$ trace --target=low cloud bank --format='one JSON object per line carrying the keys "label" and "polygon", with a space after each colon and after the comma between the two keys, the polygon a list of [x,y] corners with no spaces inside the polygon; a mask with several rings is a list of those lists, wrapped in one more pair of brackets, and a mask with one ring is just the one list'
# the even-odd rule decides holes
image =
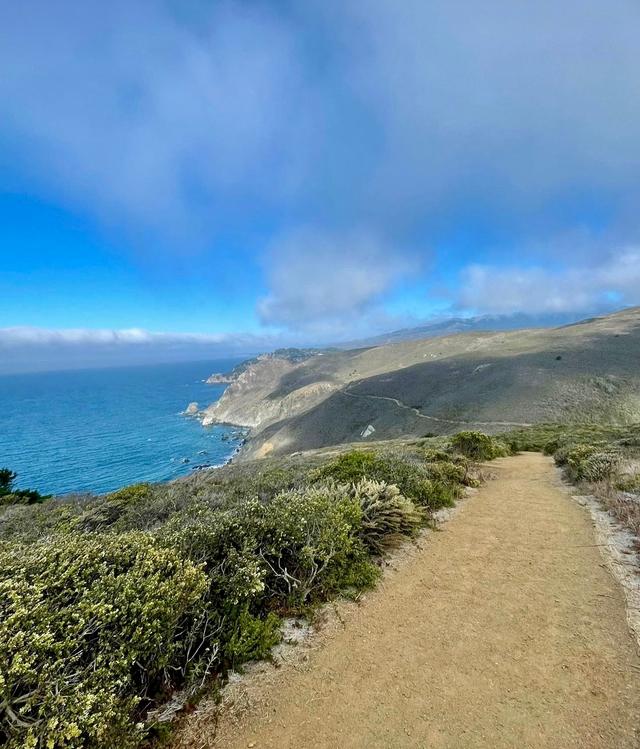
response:
{"label": "low cloud bank", "polygon": [[277,337],[244,335],[156,333],[140,329],[110,330],[72,329],[59,330],[27,327],[0,328],[0,374],[112,366],[118,366],[240,357],[271,349],[279,345]]}

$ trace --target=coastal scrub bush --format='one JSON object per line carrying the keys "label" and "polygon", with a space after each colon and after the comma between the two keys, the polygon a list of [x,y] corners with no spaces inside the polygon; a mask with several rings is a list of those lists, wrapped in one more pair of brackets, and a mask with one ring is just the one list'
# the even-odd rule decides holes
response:
{"label": "coastal scrub bush", "polygon": [[353,450],[343,453],[333,460],[317,469],[311,474],[311,479],[321,480],[332,479],[336,482],[342,484],[355,483],[364,478],[369,477],[380,469],[380,461],[377,453],[358,450]]}
{"label": "coastal scrub bush", "polygon": [[459,477],[445,476],[442,468],[438,468],[439,463],[426,463],[422,461],[412,460],[395,455],[353,450],[345,453],[311,473],[311,480],[321,481],[329,479],[342,484],[354,484],[365,478],[396,485],[403,496],[409,498],[421,506],[430,510],[435,510],[452,505],[455,499],[462,492]]}
{"label": "coastal scrub bush", "polygon": [[24,543],[32,543],[59,534],[63,534],[71,532],[77,527],[78,519],[86,507],[85,501],[65,498],[33,505],[22,505],[16,504],[4,506],[0,503],[0,541],[8,541]]}
{"label": "coastal scrub bush", "polygon": [[619,477],[616,482],[616,488],[621,491],[634,494],[640,494],[640,472],[632,475],[624,475]]}
{"label": "coastal scrub bush", "polygon": [[[279,618],[269,612],[269,603],[265,595],[265,581],[267,570],[259,555],[260,541],[256,532],[258,521],[254,511],[262,511],[259,504],[237,510],[219,511],[203,504],[193,506],[178,514],[157,533],[158,542],[174,550],[198,566],[206,575],[207,585],[202,604],[201,631],[197,631],[198,622],[194,622],[190,638],[195,641],[206,642],[214,632],[219,647],[218,662],[205,664],[204,672],[214,665],[222,670],[236,666],[246,660],[265,657],[279,638]],[[202,680],[200,673],[204,669],[198,668],[198,678]]]}
{"label": "coastal scrub bush", "polygon": [[351,494],[360,505],[362,512],[359,535],[370,553],[381,557],[389,549],[394,547],[407,537],[414,537],[427,520],[425,513],[415,506],[412,501],[402,496],[397,486],[364,478],[356,484],[351,485]]}
{"label": "coastal scrub bush", "polygon": [[[458,454],[418,448],[378,451],[353,450],[310,470],[308,461],[240,465],[164,485],[138,484],[101,497],[85,495],[31,506],[3,507],[0,511],[0,744],[12,749],[130,749],[147,734],[158,705],[179,688],[186,703],[198,694],[210,675],[220,676],[250,659],[266,657],[281,635],[281,616],[298,613],[341,592],[348,594],[371,586],[380,574],[378,558],[403,538],[414,536],[437,508],[451,504],[462,491],[470,461]],[[14,476],[6,475],[5,486],[10,486]]]}
{"label": "coastal scrub bush", "polygon": [[280,493],[267,505],[261,506],[261,512],[257,512],[258,555],[266,568],[265,586],[270,595],[288,608],[294,609],[314,600],[321,600],[346,588],[364,588],[372,585],[379,571],[371,561],[359,536],[362,514],[361,506],[344,488],[334,484],[322,484]]}
{"label": "coastal scrub bush", "polygon": [[183,657],[178,634],[207,587],[204,573],[170,549],[160,547],[146,534],[111,535],[85,534],[56,538],[55,543],[41,542],[30,545],[0,544],[0,741],[10,749],[67,749],[90,746],[99,749],[125,749],[136,745],[142,732],[134,717],[144,702],[165,686],[167,669]]}
{"label": "coastal scrub bush", "polygon": [[298,488],[306,483],[306,469],[283,465],[279,462],[254,465],[251,471],[241,471],[232,466],[208,474],[204,471],[200,480],[210,491],[214,491],[231,503],[236,504],[256,497],[263,501],[268,501],[282,491]]}
{"label": "coastal scrub bush", "polygon": [[470,459],[482,461],[508,456],[511,452],[509,448],[504,442],[479,431],[460,431],[451,438],[451,444],[454,449]]}
{"label": "coastal scrub bush", "polygon": [[599,446],[582,444],[570,447],[566,452],[562,452],[560,456],[561,464],[565,464],[567,477],[574,482],[584,481],[589,482],[596,482],[606,480],[613,475],[618,465],[620,457],[618,453],[610,449]]}

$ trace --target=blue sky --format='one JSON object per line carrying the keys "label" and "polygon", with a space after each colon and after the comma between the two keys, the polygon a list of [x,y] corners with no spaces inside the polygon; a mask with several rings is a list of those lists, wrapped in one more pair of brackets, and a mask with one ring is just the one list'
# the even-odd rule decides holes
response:
{"label": "blue sky", "polygon": [[636,40],[640,7],[632,0],[489,1],[476,8],[458,0],[307,0],[299,3],[239,0],[41,2],[0,0],[0,359],[0,371],[87,362],[205,355],[248,352],[280,344],[348,340],[443,315],[582,315],[640,302],[639,185],[640,163],[640,48]]}

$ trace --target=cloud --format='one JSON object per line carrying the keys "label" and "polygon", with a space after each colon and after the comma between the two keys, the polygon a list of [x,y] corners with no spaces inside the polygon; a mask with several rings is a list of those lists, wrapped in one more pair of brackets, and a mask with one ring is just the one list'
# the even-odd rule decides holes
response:
{"label": "cloud", "polygon": [[[621,226],[621,247],[639,239],[638,215],[640,155],[640,46],[637,41],[640,7],[636,0],[514,0],[489,0],[481,5],[458,0],[310,0],[304,3],[171,0],[1,3],[0,7],[0,158],[18,191],[40,193],[131,233],[138,250],[149,248],[160,265],[162,254],[185,255],[193,245],[211,248],[207,268],[237,247],[248,256],[265,254],[265,293],[257,308],[264,324],[307,330],[337,329],[356,318],[379,313],[378,303],[407,272],[412,262],[395,247],[433,246],[449,229],[477,225],[508,234],[513,246],[549,233],[572,232],[581,211],[594,220]],[[575,249],[572,269],[549,272],[543,250],[532,254],[525,269],[503,269],[505,299],[490,299],[482,290],[497,287],[496,271],[470,268],[462,298],[509,310],[518,302],[534,304],[525,291],[533,288],[548,308],[600,299],[599,287],[583,279],[580,260],[592,255]],[[601,272],[601,288],[624,287]],[[575,300],[564,299],[562,283],[571,283]],[[304,237],[295,230],[300,225],[310,226]],[[636,298],[626,286],[621,298]]]}
{"label": "cloud", "polygon": [[0,328],[0,347],[6,348],[23,345],[82,346],[89,344],[107,346],[161,344],[200,344],[207,345],[224,343],[234,339],[228,334],[201,334],[157,333],[139,329],[104,330],[96,329],[49,329],[26,326]]}
{"label": "cloud", "polygon": [[640,99],[637,94],[640,53],[633,30],[640,21],[640,7],[631,0],[613,0],[613,4],[579,0],[560,3],[548,0],[533,3],[492,0],[474,8],[462,0],[437,2],[380,0],[347,0],[342,16],[348,19],[358,53],[350,57],[350,80],[374,115],[384,135],[384,150],[375,179],[366,184],[378,204],[406,214],[470,209],[469,200],[477,201],[473,209],[506,213],[522,211],[554,210],[548,201],[572,189],[611,192],[622,198],[628,189],[638,195],[634,177],[640,161]]}
{"label": "cloud", "polygon": [[30,327],[0,328],[0,373],[20,372],[137,364],[150,364],[161,362],[200,360],[243,356],[273,349],[280,344],[280,339],[274,336],[218,334],[160,333],[137,329],[112,330],[86,329],[50,329]]}
{"label": "cloud", "polygon": [[472,264],[463,271],[457,301],[458,307],[484,313],[497,314],[591,311],[627,305],[640,304],[640,249],[628,248],[619,252],[609,254],[593,265],[575,266],[554,270],[538,267],[506,267]]}
{"label": "cloud", "polygon": [[383,294],[416,267],[416,261],[408,254],[392,248],[371,234],[363,231],[332,234],[322,233],[306,229],[291,233],[276,241],[268,255],[266,263],[269,294],[258,302],[258,313],[263,324],[293,328],[330,330],[337,334],[344,329],[357,329],[361,315],[372,313]]}
{"label": "cloud", "polygon": [[291,7],[285,3],[200,2],[64,0],[54,3],[3,4],[0,10],[0,133],[31,179],[115,223],[206,230],[229,221],[244,227],[267,205],[283,221],[295,213],[310,216],[324,230],[345,219],[399,236],[416,225],[472,210],[533,215],[554,214],[554,200],[577,189],[626,201],[637,199],[636,175],[640,166],[640,98],[637,94],[640,52],[635,33],[640,17],[636,0],[490,1],[474,8],[462,0],[328,0]]}
{"label": "cloud", "polygon": [[282,145],[295,140],[295,111],[302,107],[295,37],[280,18],[247,3],[217,2],[198,14],[194,3],[185,3],[182,15],[167,2],[149,0],[79,3],[63,0],[56,4],[31,2],[21,10],[7,2],[0,8],[0,93],[3,133],[23,161],[23,168],[32,171],[34,180],[111,221],[168,229],[204,220],[205,214],[228,209],[240,189],[247,200],[253,194],[266,195],[266,167],[279,178],[267,188],[273,194],[274,184],[285,185],[296,160]]}

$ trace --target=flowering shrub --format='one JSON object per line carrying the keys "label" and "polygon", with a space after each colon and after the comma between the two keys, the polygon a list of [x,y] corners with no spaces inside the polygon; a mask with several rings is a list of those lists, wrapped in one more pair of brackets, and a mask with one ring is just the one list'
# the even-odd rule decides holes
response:
{"label": "flowering shrub", "polygon": [[0,553],[0,736],[9,749],[92,747],[108,749],[135,746],[140,738],[140,728],[131,720],[137,708],[166,682],[166,669],[183,657],[178,637],[181,625],[205,590],[206,576],[190,562],[184,560],[173,550],[158,547],[150,537],[141,533],[121,536],[70,536],[57,538],[55,544],[45,542],[22,546],[3,544]]}
{"label": "flowering shrub", "polygon": [[358,536],[361,519],[361,506],[343,487],[332,484],[325,484],[279,493],[270,504],[260,506],[254,505],[256,512],[256,533],[259,539],[258,554],[267,571],[265,584],[272,597],[291,607],[299,606],[313,599],[320,599],[347,587],[366,587],[374,582],[378,571],[370,561]]}
{"label": "flowering shrub", "polygon": [[620,458],[619,454],[613,449],[603,446],[580,444],[570,446],[557,452],[556,462],[560,465],[564,465],[569,479],[575,482],[583,481],[592,482],[602,481],[612,476],[618,465]]}
{"label": "flowering shrub", "polygon": [[453,466],[454,475],[445,476],[442,464],[413,460],[396,455],[354,450],[345,453],[316,470],[310,477],[318,482],[330,479],[342,484],[356,483],[365,478],[396,485],[404,496],[429,510],[436,510],[442,507],[451,506],[461,490],[461,473],[457,467]]}

